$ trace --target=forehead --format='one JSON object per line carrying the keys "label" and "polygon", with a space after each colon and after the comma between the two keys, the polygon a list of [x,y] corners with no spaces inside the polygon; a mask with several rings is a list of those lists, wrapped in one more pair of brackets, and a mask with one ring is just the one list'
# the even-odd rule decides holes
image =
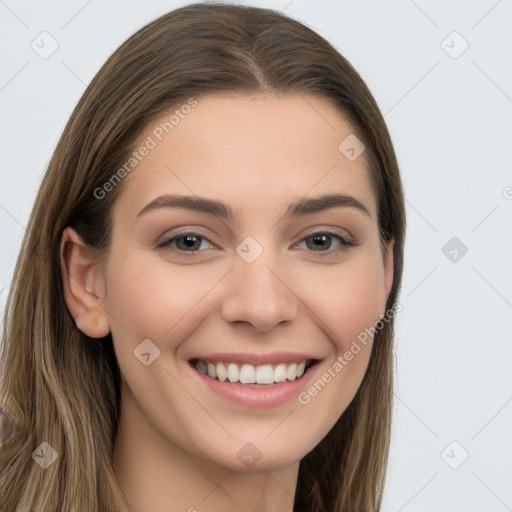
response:
{"label": "forehead", "polygon": [[341,193],[357,197],[376,219],[376,202],[370,186],[365,152],[353,160],[347,157],[345,140],[353,145],[355,130],[342,113],[325,99],[309,95],[297,94],[279,97],[257,96],[213,95],[178,105],[150,123],[144,129],[134,149],[139,152],[137,163],[127,175],[123,184],[124,188],[119,201],[130,204],[137,212],[147,203],[159,195],[175,193],[204,196],[220,199],[232,205],[238,217],[244,213],[264,215],[280,211],[292,200],[300,197],[330,193]]}

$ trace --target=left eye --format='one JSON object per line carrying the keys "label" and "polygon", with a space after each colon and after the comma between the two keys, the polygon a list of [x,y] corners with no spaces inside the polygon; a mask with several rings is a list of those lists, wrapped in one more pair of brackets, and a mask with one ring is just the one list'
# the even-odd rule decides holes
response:
{"label": "left eye", "polygon": [[[311,249],[320,248],[320,252],[325,252],[331,249],[332,241],[331,243],[330,239],[335,238],[339,240],[338,248],[333,250],[332,252],[339,250],[340,247],[346,247],[355,246],[355,243],[344,238],[334,233],[330,232],[316,232],[309,235],[300,242],[306,242],[306,246]],[[311,243],[308,243],[308,240],[311,240]]]}

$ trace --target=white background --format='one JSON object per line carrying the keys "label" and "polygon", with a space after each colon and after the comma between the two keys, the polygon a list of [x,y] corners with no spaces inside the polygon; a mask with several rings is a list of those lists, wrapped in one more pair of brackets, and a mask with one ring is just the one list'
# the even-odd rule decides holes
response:
{"label": "white background", "polygon": [[[338,48],[362,75],[380,106],[393,139],[405,186],[408,222],[404,274],[397,328],[396,412],[387,486],[382,512],[503,512],[512,509],[512,161],[512,0],[459,1],[339,1],[271,0],[243,2],[249,5],[278,9],[310,26]],[[160,15],[189,2],[72,0],[67,2],[0,0],[0,152],[0,306],[3,310],[19,246],[41,178],[67,120],[87,85],[111,53],[132,33]],[[45,60],[30,47],[45,30],[58,42],[58,49]],[[455,236],[460,248],[449,246],[441,250]],[[464,256],[460,250],[461,242],[469,249]]]}

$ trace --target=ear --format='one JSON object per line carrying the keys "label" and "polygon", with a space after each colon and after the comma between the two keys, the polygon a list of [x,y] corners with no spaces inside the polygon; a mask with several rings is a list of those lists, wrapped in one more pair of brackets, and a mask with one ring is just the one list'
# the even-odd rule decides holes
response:
{"label": "ear", "polygon": [[109,335],[110,329],[108,317],[102,303],[105,288],[100,267],[94,254],[82,240],[73,228],[68,227],[62,232],[60,247],[60,261],[64,295],[67,306],[79,329],[91,338],[100,338]]}

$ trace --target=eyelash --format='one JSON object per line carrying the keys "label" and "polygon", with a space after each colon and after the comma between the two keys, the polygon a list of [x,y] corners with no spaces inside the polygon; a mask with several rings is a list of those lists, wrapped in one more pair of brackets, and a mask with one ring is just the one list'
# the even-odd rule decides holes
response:
{"label": "eyelash", "polygon": [[[329,255],[334,255],[343,250],[358,246],[358,244],[341,236],[334,232],[326,230],[320,230],[309,233],[295,244],[295,246],[311,237],[318,235],[326,235],[333,238],[337,238],[340,242],[339,246],[334,249],[328,249],[324,251],[308,251],[310,252]],[[162,249],[168,249],[183,254],[187,254],[187,257],[193,257],[204,251],[186,251],[172,247],[171,248],[171,243],[182,237],[189,236],[193,236],[202,240],[206,240],[213,245],[216,245],[200,233],[193,231],[183,231],[168,239],[163,241],[157,245],[157,248]]]}

